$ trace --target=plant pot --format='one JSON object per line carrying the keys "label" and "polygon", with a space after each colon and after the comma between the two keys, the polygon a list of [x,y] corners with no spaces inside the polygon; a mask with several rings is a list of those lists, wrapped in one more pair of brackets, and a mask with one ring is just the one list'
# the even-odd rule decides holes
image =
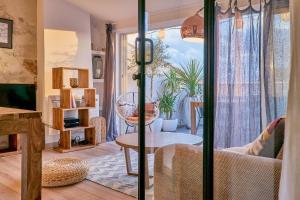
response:
{"label": "plant pot", "polygon": [[150,126],[151,126],[151,129],[153,133],[157,133],[161,132],[163,124],[163,119],[161,118],[156,119]]}
{"label": "plant pot", "polygon": [[[188,129],[191,129],[191,102],[198,101],[200,101],[200,98],[198,97],[185,97],[183,103],[183,119],[184,123]],[[196,127],[198,126],[199,120],[199,116],[196,112]]]}
{"label": "plant pot", "polygon": [[163,124],[162,128],[163,126],[163,131],[166,132],[175,132],[177,128],[178,123],[178,119],[172,119],[170,120],[163,120]]}

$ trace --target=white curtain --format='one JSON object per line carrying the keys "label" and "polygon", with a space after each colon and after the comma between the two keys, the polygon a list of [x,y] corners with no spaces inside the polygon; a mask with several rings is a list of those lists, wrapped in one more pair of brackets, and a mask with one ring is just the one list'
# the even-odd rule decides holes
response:
{"label": "white curtain", "polygon": [[290,80],[289,93],[288,108],[286,124],[285,142],[284,147],[284,151],[280,189],[279,200],[300,200],[300,122],[299,124],[300,116],[300,19],[300,0],[291,0],[290,4],[291,18],[291,37],[292,51]]}

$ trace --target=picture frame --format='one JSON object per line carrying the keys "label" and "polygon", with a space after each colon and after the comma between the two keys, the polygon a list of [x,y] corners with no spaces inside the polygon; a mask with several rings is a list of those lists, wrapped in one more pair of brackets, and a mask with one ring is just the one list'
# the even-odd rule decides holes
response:
{"label": "picture frame", "polygon": [[12,41],[13,35],[13,20],[8,19],[0,18],[0,48],[5,48],[12,49],[13,47]]}

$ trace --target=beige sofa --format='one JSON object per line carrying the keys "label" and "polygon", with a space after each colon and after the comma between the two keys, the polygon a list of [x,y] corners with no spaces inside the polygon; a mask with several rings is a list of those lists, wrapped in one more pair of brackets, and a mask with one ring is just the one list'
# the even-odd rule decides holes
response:
{"label": "beige sofa", "polygon": [[[281,169],[281,160],[267,158],[255,156],[245,155],[241,153],[235,153],[236,149],[231,149],[227,151],[222,151],[216,150],[214,155],[215,159],[214,166],[214,200],[274,200],[278,199],[278,194]],[[155,155],[154,176],[154,200],[202,200],[202,171],[203,151],[201,147],[177,144],[164,147],[158,150]]]}

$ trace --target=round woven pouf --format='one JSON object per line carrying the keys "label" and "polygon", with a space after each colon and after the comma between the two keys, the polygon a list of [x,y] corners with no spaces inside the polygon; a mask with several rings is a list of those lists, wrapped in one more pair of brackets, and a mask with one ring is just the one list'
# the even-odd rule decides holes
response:
{"label": "round woven pouf", "polygon": [[86,161],[76,158],[57,158],[59,159],[54,159],[46,162],[43,164],[42,175],[42,186],[45,187],[56,187],[69,185],[74,184],[80,182],[84,180],[88,174],[88,166]]}

